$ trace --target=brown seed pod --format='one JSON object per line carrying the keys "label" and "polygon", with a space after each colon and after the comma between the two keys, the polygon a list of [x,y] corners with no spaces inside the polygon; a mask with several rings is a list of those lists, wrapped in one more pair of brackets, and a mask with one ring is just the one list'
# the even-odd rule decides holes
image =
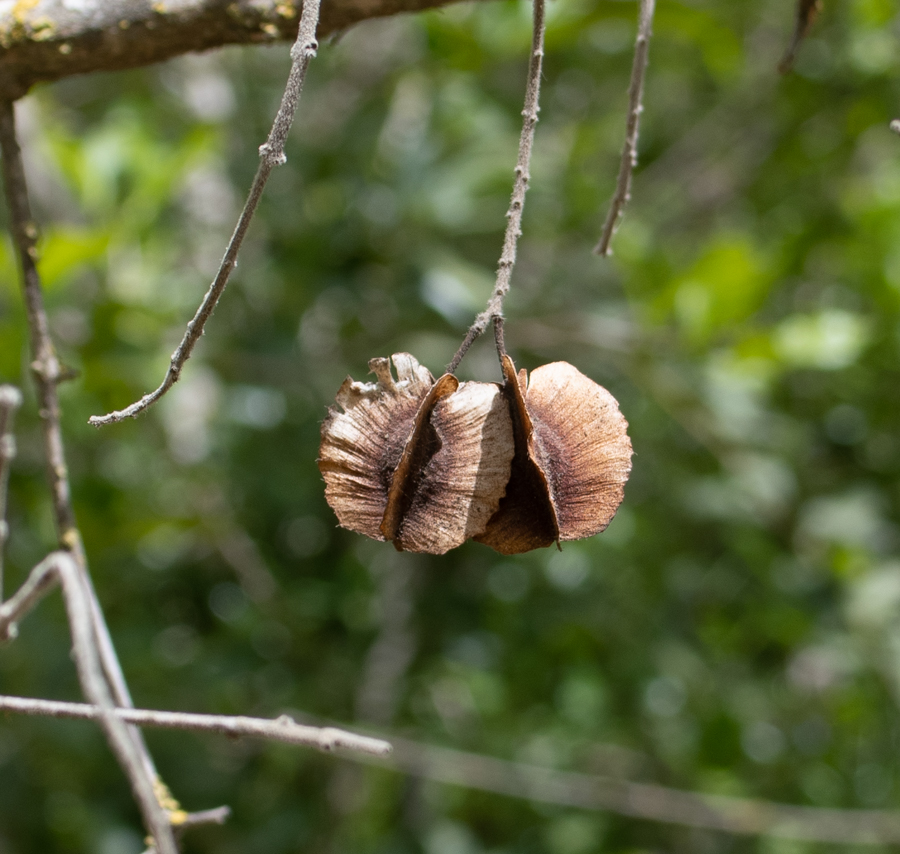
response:
{"label": "brown seed pod", "polygon": [[512,431],[507,403],[498,385],[485,383],[462,383],[447,373],[436,381],[409,353],[392,356],[398,380],[392,378],[388,359],[372,359],[370,367],[377,377],[375,384],[345,380],[335,400],[340,408],[332,407],[322,429],[319,466],[326,483],[326,498],[343,526],[378,540],[391,540],[399,550],[441,554],[482,532],[499,505],[508,480],[513,453]]}
{"label": "brown seed pod", "polygon": [[483,534],[474,538],[504,554],[516,554],[557,542],[590,537],[606,528],[621,502],[631,467],[632,446],[626,432],[627,424],[611,394],[565,361],[537,367],[529,380],[524,369],[517,375],[511,358],[503,356],[506,394],[512,417],[515,451],[507,493]]}

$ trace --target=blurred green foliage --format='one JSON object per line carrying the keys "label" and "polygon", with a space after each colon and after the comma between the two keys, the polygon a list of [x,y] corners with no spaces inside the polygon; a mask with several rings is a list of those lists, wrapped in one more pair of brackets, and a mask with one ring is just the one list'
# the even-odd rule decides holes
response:
{"label": "blurred green foliage", "polygon": [[[518,265],[508,306],[507,344],[521,367],[564,358],[612,390],[630,422],[636,458],[624,505],[606,533],[587,541],[507,559],[473,543],[443,557],[410,556],[336,528],[315,464],[319,424],[343,377],[364,378],[368,358],[408,350],[438,374],[491,289],[515,159],[531,17],[525,2],[483,3],[361,25],[322,49],[312,67],[284,166],[273,177],[229,288],[179,386],[142,419],[94,432],[85,422],[154,388],[222,255],[289,67],[286,47],[232,49],[133,73],[75,78],[40,90],[18,106],[39,222],[49,311],[63,360],[81,374],[61,391],[75,499],[97,585],[137,703],[144,707],[271,716],[287,711],[563,769],[627,775],[683,788],[828,807],[898,807],[900,596],[900,369],[900,141],[887,130],[900,102],[900,20],[889,0],[830,1],[790,76],[775,70],[792,25],[790,3],[661,0],[651,53],[635,195],[607,261],[590,255],[616,178],[637,5],[619,0],[557,0],[550,9],[542,109]],[[830,846],[740,838],[465,791],[282,746],[149,732],[163,774],[188,810],[231,804],[233,820],[186,837],[186,852],[423,852],[433,854],[705,852],[824,853]],[[140,852],[139,822],[120,773],[93,725],[6,717],[0,723],[0,852]],[[13,471],[8,591],[54,544],[13,253],[0,243],[0,379],[24,384],[29,403],[18,422],[20,456]],[[51,597],[23,623],[20,640],[0,650],[0,691],[29,696],[77,698],[62,605]],[[500,379],[490,342],[481,342],[463,362],[462,376]]]}

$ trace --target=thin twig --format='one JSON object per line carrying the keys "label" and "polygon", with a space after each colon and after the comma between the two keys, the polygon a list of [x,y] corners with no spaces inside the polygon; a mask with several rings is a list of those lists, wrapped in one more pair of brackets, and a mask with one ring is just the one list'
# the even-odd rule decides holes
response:
{"label": "thin twig", "polygon": [[178,853],[167,812],[159,805],[154,789],[154,781],[145,776],[139,750],[125,724],[113,714],[113,702],[97,651],[89,598],[81,572],[73,556],[64,550],[50,555],[32,570],[26,583],[8,602],[0,606],[0,637],[14,637],[13,627],[57,582],[61,585],[72,637],[73,656],[83,693],[97,711],[97,717],[120,764],[126,772],[148,828],[163,852]]}
{"label": "thin twig", "polygon": [[629,781],[620,777],[567,772],[419,743],[391,736],[393,751],[388,761],[396,769],[428,780],[540,802],[584,809],[605,811],[643,820],[683,825],[738,835],[776,837],[841,844],[900,844],[900,811],[827,809],[792,805],[757,799],[712,795]]}
{"label": "thin twig", "polygon": [[225,805],[217,808],[185,814],[183,818],[177,822],[176,830],[181,830],[194,827],[213,824],[220,825],[224,824],[231,815],[231,809]]}
{"label": "thin twig", "polygon": [[192,319],[188,324],[184,337],[170,359],[170,364],[162,384],[155,390],[124,409],[101,416],[92,416],[88,423],[97,427],[135,417],[157,401],[177,382],[184,366],[204,331],[205,326],[216,306],[237,263],[237,256],[270,174],[274,167],[286,163],[284,146],[296,112],[308,67],[317,52],[316,30],[318,24],[320,0],[304,0],[297,39],[291,50],[292,65],[280,106],[267,140],[259,149],[260,163],[244,206],[215,278]]}
{"label": "thin twig", "polygon": [[655,0],[641,0],[638,29],[629,88],[629,105],[626,126],[626,138],[622,153],[616,187],[598,244],[593,253],[606,256],[610,254],[610,243],[617,229],[625,207],[630,199],[632,174],[638,160],[637,152],[640,118],[643,108],[643,91],[655,4]]}
{"label": "thin twig", "polygon": [[26,580],[11,598],[0,605],[0,642],[14,639],[18,634],[17,623],[59,582],[59,576],[54,562],[44,561],[33,569]]}
{"label": "thin twig", "polygon": [[[392,748],[388,741],[355,734],[332,727],[316,727],[299,724],[285,714],[274,720],[241,716],[226,716],[134,709],[114,709],[113,713],[118,719],[138,726],[215,733],[234,738],[244,736],[267,739],[300,746],[313,747],[325,752],[341,749],[382,757],[389,755]],[[94,705],[5,696],[0,696],[0,710],[33,715],[90,720],[99,720],[103,711]]]}
{"label": "thin twig", "polygon": [[[171,817],[176,836],[180,838],[184,831],[195,827],[212,824],[223,825],[231,815],[231,810],[227,805],[213,809],[191,813],[183,812],[173,813]],[[156,846],[152,846],[143,852],[143,854],[158,854]]]}
{"label": "thin twig", "polygon": [[783,57],[779,64],[778,69],[781,74],[786,74],[792,69],[800,46],[808,34],[822,8],[822,0],[797,0],[794,29],[790,40]]}
{"label": "thin twig", "polygon": [[[71,583],[65,592],[68,609],[76,601],[78,614],[86,620],[87,632],[82,631],[85,624],[72,625],[73,642],[80,657],[79,674],[89,698],[101,706],[114,705],[106,679],[110,679],[117,700],[122,703],[124,680],[90,578],[80,533],[75,520],[61,430],[58,385],[64,376],[52,342],[36,260],[37,229],[31,215],[24,165],[16,136],[14,103],[0,100],[0,148],[7,205],[10,213],[10,228],[18,256],[32,355],[32,368],[37,390],[47,468],[58,539],[76,569],[78,584]],[[156,801],[152,787],[157,777],[153,763],[140,732],[113,718],[104,717],[103,727],[111,748],[128,778],[146,826],[160,848],[160,854],[177,854],[177,848],[166,813]],[[56,561],[60,567],[68,567],[70,562]],[[93,653],[99,649],[98,667]],[[118,675],[121,685],[113,679]]]}
{"label": "thin twig", "polygon": [[518,238],[521,234],[521,224],[525,198],[530,178],[530,162],[539,110],[539,99],[545,28],[544,0],[534,0],[532,45],[524,107],[522,113],[524,119],[519,145],[514,184],[510,205],[506,215],[507,223],[502,251],[498,267],[495,286],[486,308],[476,319],[447,369],[448,373],[454,373],[471,345],[485,330],[495,317],[503,317],[503,301],[509,290],[512,272],[516,259]]}
{"label": "thin twig", "polygon": [[12,428],[15,413],[22,403],[22,394],[15,386],[4,385],[0,387],[0,604],[3,600],[4,556],[5,546],[9,536],[9,530],[6,513],[8,480],[11,464],[16,455],[16,443]]}

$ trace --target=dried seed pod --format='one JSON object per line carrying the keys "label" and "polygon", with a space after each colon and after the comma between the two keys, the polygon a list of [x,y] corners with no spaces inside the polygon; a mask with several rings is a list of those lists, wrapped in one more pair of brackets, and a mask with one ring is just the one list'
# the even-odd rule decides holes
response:
{"label": "dried seed pod", "polygon": [[626,432],[627,424],[611,394],[565,361],[537,367],[529,380],[524,369],[517,375],[511,358],[503,356],[505,389],[512,416],[515,452],[507,493],[483,534],[474,538],[504,554],[514,554],[550,545],[554,542],[586,538],[603,530],[609,524],[623,498],[624,486],[631,469],[632,446]]}
{"label": "dried seed pod", "polygon": [[482,532],[499,505],[508,480],[514,450],[508,405],[496,384],[462,383],[449,373],[436,381],[409,353],[392,356],[398,379],[392,379],[388,359],[373,359],[369,365],[379,380],[375,383],[358,383],[348,378],[336,395],[341,411],[333,406],[323,426],[319,465],[326,482],[326,498],[343,526],[378,540],[391,540],[399,550],[441,554]]}

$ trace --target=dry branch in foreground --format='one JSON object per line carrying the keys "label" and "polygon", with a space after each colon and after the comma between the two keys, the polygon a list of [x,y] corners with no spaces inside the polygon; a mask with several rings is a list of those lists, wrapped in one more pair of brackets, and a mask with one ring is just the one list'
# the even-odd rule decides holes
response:
{"label": "dry branch in foreground", "polygon": [[[138,725],[266,738],[330,751],[339,747],[349,751],[344,757],[385,766],[431,781],[545,803],[590,810],[607,811],[647,821],[669,823],[738,835],[773,837],[847,845],[900,843],[900,811],[835,809],[791,805],[759,799],[712,795],[626,780],[620,777],[563,771],[425,744],[389,735],[389,741],[354,734],[339,729],[302,725],[284,717],[272,720],[125,709],[115,709],[114,714],[122,720]],[[0,711],[87,720],[100,720],[104,710],[92,705],[0,696]]]}
{"label": "dry branch in foreground", "polygon": [[[341,749],[379,757],[389,756],[392,746],[384,740],[360,735],[332,727],[315,727],[297,723],[285,714],[273,720],[243,716],[225,716],[138,709],[116,709],[113,714],[123,721],[140,726],[215,733],[234,738],[243,736],[274,740],[289,744],[316,748],[325,752]],[[0,710],[38,716],[90,720],[100,720],[104,710],[87,704],[7,696],[0,696]]]}

